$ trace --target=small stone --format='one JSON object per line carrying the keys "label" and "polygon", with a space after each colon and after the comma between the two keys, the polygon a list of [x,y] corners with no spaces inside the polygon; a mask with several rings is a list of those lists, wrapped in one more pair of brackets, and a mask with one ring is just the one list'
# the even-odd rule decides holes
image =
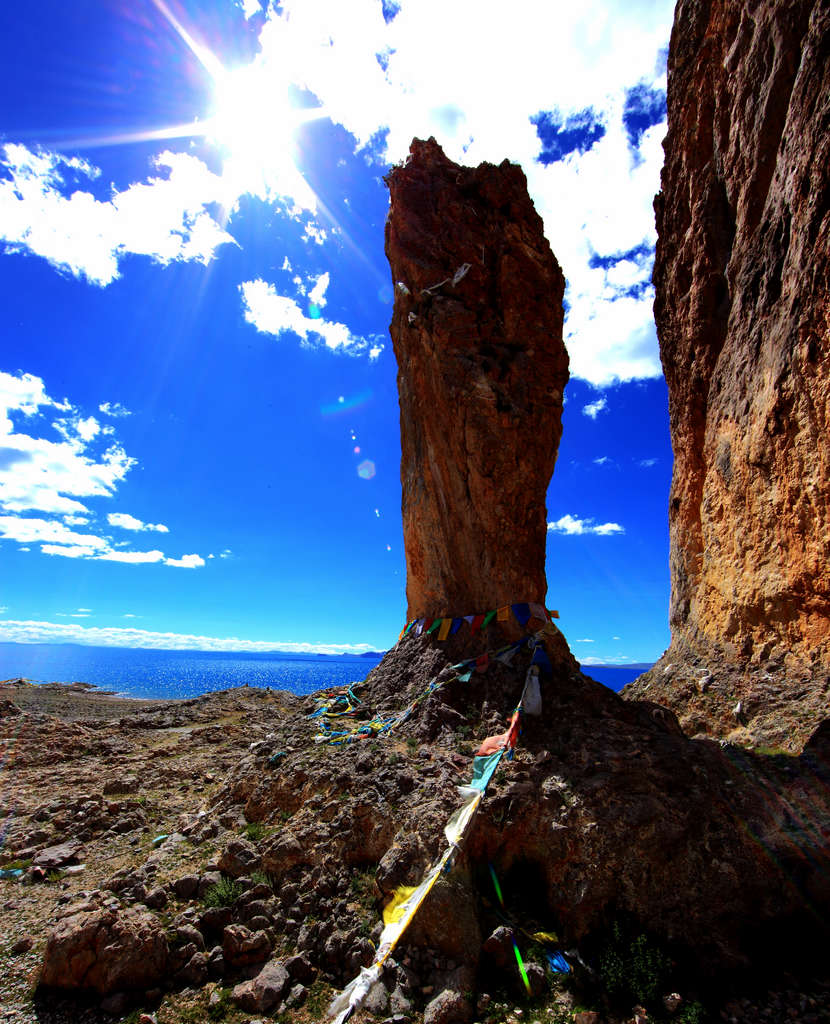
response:
{"label": "small stone", "polygon": [[664,1008],[670,1013],[674,1013],[679,1007],[683,1001],[682,997],[677,993],[672,993],[664,996],[662,1000]]}
{"label": "small stone", "polygon": [[22,954],[27,952],[32,948],[34,941],[30,935],[24,935],[12,945],[11,950],[12,954]]}

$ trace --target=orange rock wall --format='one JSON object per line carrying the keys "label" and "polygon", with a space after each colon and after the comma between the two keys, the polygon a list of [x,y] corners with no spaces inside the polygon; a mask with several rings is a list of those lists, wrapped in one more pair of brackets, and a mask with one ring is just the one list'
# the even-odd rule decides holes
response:
{"label": "orange rock wall", "polygon": [[830,263],[830,4],[824,0],[681,0],[677,7],[669,57],[666,161],[655,205],[659,238],[654,275],[658,334],[668,386],[675,464],[670,504],[673,647],[681,640],[704,652],[707,644],[725,642],[739,660],[779,655],[830,667]]}
{"label": "orange rock wall", "polygon": [[561,432],[562,395],[568,376],[568,358],[562,340],[564,278],[544,236],[542,222],[529,198],[522,169],[507,162],[467,169],[449,161],[433,139],[413,142],[409,159],[388,175],[391,204],[386,229],[386,250],[395,284],[395,305],[390,330],[397,360],[401,416],[403,520],[407,570],[408,617],[474,614],[512,601],[545,601],[546,491],[553,471]]}

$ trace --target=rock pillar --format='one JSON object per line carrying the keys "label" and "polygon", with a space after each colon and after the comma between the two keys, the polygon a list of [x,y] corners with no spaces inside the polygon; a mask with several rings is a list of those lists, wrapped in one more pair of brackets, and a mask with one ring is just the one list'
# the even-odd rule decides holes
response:
{"label": "rock pillar", "polygon": [[434,139],[413,142],[408,160],[388,175],[391,203],[386,228],[386,248],[395,287],[395,304],[390,330],[397,360],[401,418],[403,521],[407,569],[408,618],[472,614],[517,601],[545,601],[546,491],[553,471],[561,433],[562,393],[568,377],[568,357],[562,341],[564,279],[527,192],[525,175],[516,164],[461,167],[448,159]]}

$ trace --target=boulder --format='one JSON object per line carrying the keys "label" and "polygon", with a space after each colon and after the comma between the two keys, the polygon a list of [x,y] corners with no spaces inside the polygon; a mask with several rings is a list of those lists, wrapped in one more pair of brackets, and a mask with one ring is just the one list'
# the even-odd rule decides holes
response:
{"label": "boulder", "polygon": [[222,946],[225,962],[233,966],[243,966],[257,963],[266,959],[271,951],[271,943],[264,931],[252,931],[243,925],[233,924],[224,928]]}
{"label": "boulder", "polygon": [[92,989],[102,995],[149,988],[164,978],[168,963],[169,951],[164,929],[156,917],[147,911],[132,907],[124,909],[95,909],[70,915],[60,920],[48,937],[44,954],[41,982],[47,986],[66,989]]}
{"label": "boulder", "polygon": [[264,871],[278,880],[291,869],[297,865],[306,861],[306,854],[302,845],[298,839],[292,832],[282,831],[263,845],[261,863]]}
{"label": "boulder", "polygon": [[461,993],[446,989],[432,999],[427,1005],[424,1011],[423,1024],[468,1024],[472,1019],[472,1005]]}
{"label": "boulder", "polygon": [[64,866],[77,864],[83,859],[85,852],[83,844],[77,840],[69,840],[59,844],[48,847],[36,854],[32,861],[32,866],[47,871],[55,870]]}
{"label": "boulder", "polygon": [[218,860],[218,865],[221,871],[233,878],[244,876],[259,868],[261,860],[260,856],[256,848],[252,843],[245,839],[237,837],[233,839],[225,846]]}
{"label": "boulder", "polygon": [[233,1002],[246,1012],[266,1013],[277,1006],[291,985],[291,979],[285,967],[277,961],[271,961],[252,979],[234,986],[231,997]]}

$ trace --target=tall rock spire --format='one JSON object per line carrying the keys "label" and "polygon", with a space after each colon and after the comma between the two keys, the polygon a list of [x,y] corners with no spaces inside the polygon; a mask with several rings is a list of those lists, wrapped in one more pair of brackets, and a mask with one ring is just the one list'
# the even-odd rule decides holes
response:
{"label": "tall rock spire", "polygon": [[388,175],[391,203],[386,229],[386,250],[395,284],[395,306],[390,330],[397,360],[401,418],[403,518],[407,571],[408,617],[473,614],[510,602],[545,602],[545,497],[560,443],[563,390],[568,378],[568,357],[562,341],[564,277],[543,233],[543,225],[527,193],[525,174],[514,164],[462,167],[449,160],[434,139],[413,142],[408,160]]}

